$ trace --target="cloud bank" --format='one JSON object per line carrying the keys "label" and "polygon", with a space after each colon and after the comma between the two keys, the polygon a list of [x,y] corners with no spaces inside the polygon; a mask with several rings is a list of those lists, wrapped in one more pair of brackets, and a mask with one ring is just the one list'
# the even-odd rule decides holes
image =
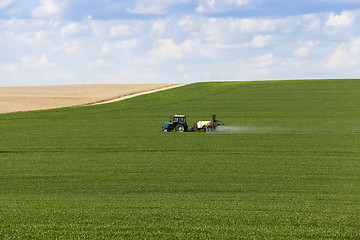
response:
{"label": "cloud bank", "polygon": [[[342,8],[338,8],[333,0],[334,11],[318,11],[289,14],[273,12],[269,8],[264,15],[256,13],[254,17],[242,14],[244,10],[256,12],[266,8],[265,3],[261,1],[237,0],[163,1],[165,0],[110,1],[100,0],[95,3],[89,3],[84,0],[65,1],[49,0],[32,1],[32,4],[17,0],[0,0],[0,58],[1,86],[70,84],[107,83],[175,83],[221,80],[293,79],[306,78],[356,78],[360,76],[360,12],[359,1],[342,1]],[[343,9],[347,6],[352,9]]]}

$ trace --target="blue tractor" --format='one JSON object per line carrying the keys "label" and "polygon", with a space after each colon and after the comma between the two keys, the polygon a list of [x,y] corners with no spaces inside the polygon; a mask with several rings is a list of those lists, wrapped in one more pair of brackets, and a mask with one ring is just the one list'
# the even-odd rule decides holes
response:
{"label": "blue tractor", "polygon": [[188,125],[186,121],[186,116],[184,115],[174,115],[173,117],[173,121],[170,120],[170,122],[165,123],[163,129],[164,132],[168,132],[172,130],[174,130],[177,132],[184,132],[188,131]]}

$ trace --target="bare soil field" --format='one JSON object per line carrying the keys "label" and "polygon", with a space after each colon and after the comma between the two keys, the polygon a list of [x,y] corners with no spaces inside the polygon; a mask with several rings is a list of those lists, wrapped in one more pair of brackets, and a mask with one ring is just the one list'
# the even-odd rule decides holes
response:
{"label": "bare soil field", "polygon": [[165,89],[178,86],[179,85],[169,84],[95,84],[93,85],[71,85],[49,86],[37,86],[15,87],[0,87],[0,113],[5,113],[38,110],[58,108],[92,104],[106,102],[113,100],[119,100],[133,96],[149,93],[149,91]]}

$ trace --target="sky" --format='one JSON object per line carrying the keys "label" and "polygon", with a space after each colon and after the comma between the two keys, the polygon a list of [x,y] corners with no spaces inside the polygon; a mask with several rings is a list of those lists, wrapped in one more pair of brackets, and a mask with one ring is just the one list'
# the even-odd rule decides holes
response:
{"label": "sky", "polygon": [[0,0],[0,86],[24,86],[47,85],[83,84],[189,83],[203,81],[303,79],[334,78],[360,78],[360,0],[152,0]]}

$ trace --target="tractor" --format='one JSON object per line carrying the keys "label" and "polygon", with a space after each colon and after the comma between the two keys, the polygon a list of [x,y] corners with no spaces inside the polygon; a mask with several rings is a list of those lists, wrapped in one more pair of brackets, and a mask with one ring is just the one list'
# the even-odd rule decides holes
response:
{"label": "tractor", "polygon": [[174,115],[173,117],[173,121],[170,120],[170,122],[165,123],[163,129],[164,132],[168,132],[172,130],[174,130],[177,132],[184,132],[188,131],[188,125],[186,121],[186,116],[184,115]]}
{"label": "tractor", "polygon": [[162,128],[164,132],[168,132],[172,130],[174,130],[177,132],[185,132],[189,131],[193,132],[198,131],[202,131],[211,132],[215,130],[217,126],[222,126],[225,124],[215,119],[217,115],[213,115],[211,121],[201,121],[195,122],[191,128],[189,130],[186,120],[186,116],[184,115],[174,115],[172,123],[171,121],[164,124],[164,127]]}

